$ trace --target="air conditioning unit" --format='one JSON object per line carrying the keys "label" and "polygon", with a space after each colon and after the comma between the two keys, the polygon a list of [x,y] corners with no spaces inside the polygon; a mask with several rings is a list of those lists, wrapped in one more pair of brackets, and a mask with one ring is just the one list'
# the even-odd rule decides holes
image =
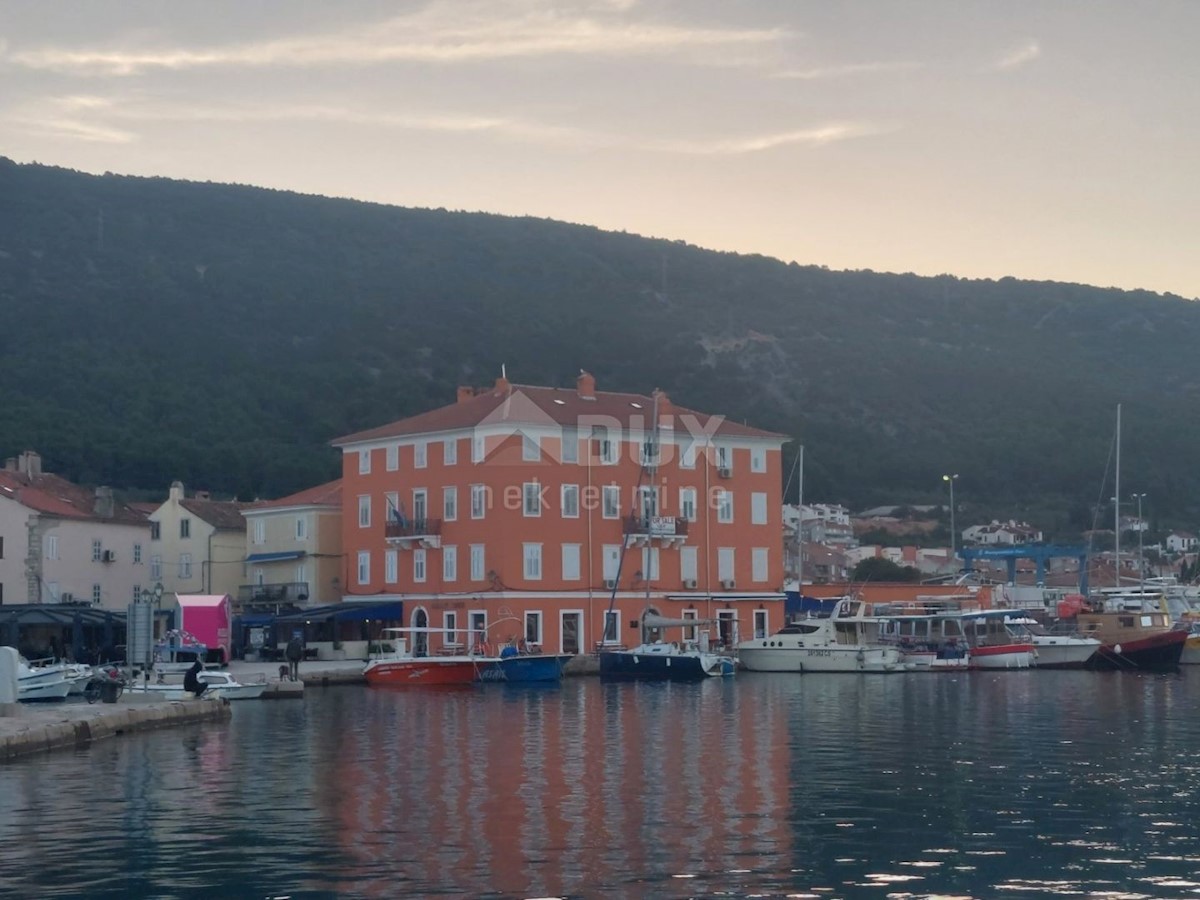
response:
{"label": "air conditioning unit", "polygon": [[116,560],[116,555],[114,551],[110,550],[104,550],[101,557],[103,562],[112,562]]}
{"label": "air conditioning unit", "polygon": [[718,473],[719,477],[727,479],[732,477],[732,472],[731,467],[725,466],[718,469]]}
{"label": "air conditioning unit", "polygon": [[722,588],[726,590],[731,590],[735,588],[736,584],[734,579],[723,579],[721,583]]}
{"label": "air conditioning unit", "polygon": [[605,579],[604,584],[605,589],[611,590],[615,588],[617,583],[615,579]]}
{"label": "air conditioning unit", "polygon": [[692,590],[696,589],[697,585],[697,579],[683,579],[683,585],[684,589]]}

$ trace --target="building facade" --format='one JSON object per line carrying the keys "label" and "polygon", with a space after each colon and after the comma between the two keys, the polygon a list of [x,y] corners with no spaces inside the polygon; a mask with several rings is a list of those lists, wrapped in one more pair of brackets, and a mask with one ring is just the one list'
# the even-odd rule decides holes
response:
{"label": "building facade", "polygon": [[598,645],[638,644],[640,616],[647,611],[673,618],[711,619],[725,644],[782,625],[781,436],[673,405],[668,396],[599,392],[591,375],[582,372],[574,389],[512,385],[502,377],[489,389],[459,388],[457,403],[333,442],[343,453],[343,543],[347,566],[346,599],[404,600],[405,625],[440,629],[441,644],[459,647],[481,632],[489,641],[522,640],[552,652],[590,652]]}
{"label": "building facade", "polygon": [[182,482],[172,482],[167,500],[150,514],[150,563],[152,580],[163,584],[166,592],[177,594],[237,594],[238,587],[244,582],[246,527],[241,511],[243,504],[227,501],[213,501],[203,491],[188,499]]}
{"label": "building facade", "polygon": [[241,510],[246,523],[244,544],[247,580],[235,594],[240,605],[276,606],[329,604],[341,600],[343,583],[341,479],[279,499],[254,504]]}
{"label": "building facade", "polygon": [[16,459],[9,459],[0,473],[0,604],[76,604],[123,611],[142,589],[154,586],[148,564],[149,526],[145,516],[133,508],[116,501],[108,487],[84,488],[54,474],[42,472],[40,455],[29,450]]}

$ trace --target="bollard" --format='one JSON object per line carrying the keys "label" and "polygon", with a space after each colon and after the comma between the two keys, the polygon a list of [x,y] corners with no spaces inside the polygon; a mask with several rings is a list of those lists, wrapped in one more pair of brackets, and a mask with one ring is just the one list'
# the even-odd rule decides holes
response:
{"label": "bollard", "polygon": [[11,647],[0,647],[0,716],[11,715],[17,715],[19,710],[17,705],[18,697],[19,657],[18,651]]}

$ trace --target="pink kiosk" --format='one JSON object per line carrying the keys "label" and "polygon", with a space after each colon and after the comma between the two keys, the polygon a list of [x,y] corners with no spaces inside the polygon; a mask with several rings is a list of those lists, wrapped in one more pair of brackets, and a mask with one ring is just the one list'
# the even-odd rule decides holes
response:
{"label": "pink kiosk", "polygon": [[179,594],[177,599],[180,610],[179,630],[188,633],[208,648],[207,662],[226,665],[231,659],[231,598],[227,595],[189,595]]}

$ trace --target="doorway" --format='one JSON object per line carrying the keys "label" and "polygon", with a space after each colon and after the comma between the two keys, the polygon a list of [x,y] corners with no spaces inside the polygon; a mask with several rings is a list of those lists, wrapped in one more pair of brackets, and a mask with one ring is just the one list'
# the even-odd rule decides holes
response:
{"label": "doorway", "polygon": [[[412,648],[413,646],[413,656],[422,657],[428,656],[428,632],[424,631],[415,631],[413,635]],[[415,628],[428,628],[428,617],[426,611],[422,608],[418,608],[414,613],[411,625]]]}

